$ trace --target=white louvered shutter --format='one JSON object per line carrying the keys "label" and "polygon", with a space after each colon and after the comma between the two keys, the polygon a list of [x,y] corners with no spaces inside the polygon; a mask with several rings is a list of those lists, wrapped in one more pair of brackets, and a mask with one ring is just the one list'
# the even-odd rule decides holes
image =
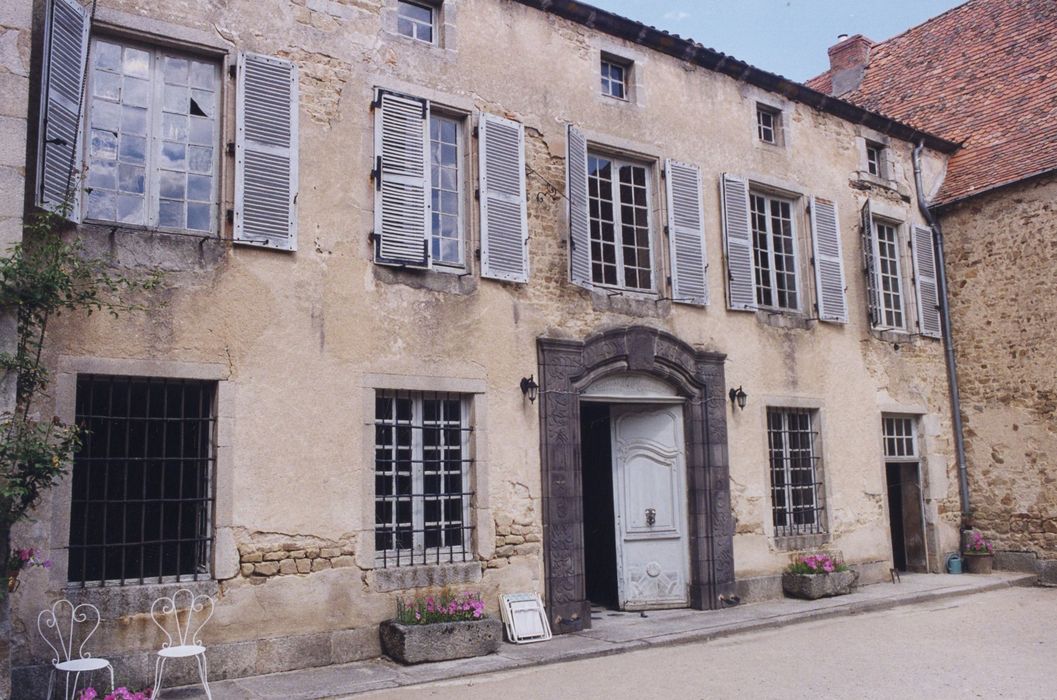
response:
{"label": "white louvered shutter", "polygon": [[704,234],[704,220],[701,179],[699,169],[693,165],[666,160],[666,185],[668,204],[668,227],[672,277],[673,301],[698,305],[707,305],[709,300],[707,281],[707,255]]}
{"label": "white louvered shutter", "polygon": [[90,22],[87,12],[77,0],[51,0],[47,3],[45,20],[41,100],[36,191],[37,206],[62,214],[74,221],[80,220],[80,189],[79,174],[82,169],[81,138],[81,111]]}
{"label": "white louvered shutter", "polygon": [[912,226],[913,243],[912,250],[913,255],[918,304],[918,315],[921,334],[929,337],[941,338],[942,332],[939,309],[938,286],[935,252],[934,248],[932,230],[926,227]]}
{"label": "white louvered shutter", "polygon": [[291,251],[297,250],[296,200],[298,191],[298,72],[295,64],[283,59],[243,52],[239,57],[236,99],[236,157],[235,180],[234,237],[235,242]]}
{"label": "white louvered shutter", "polygon": [[376,152],[375,177],[376,195],[375,218],[375,263],[424,268],[429,267],[430,211],[430,184],[428,124],[429,106],[425,100],[379,90],[376,102],[376,121],[375,138]]}
{"label": "white louvered shutter", "polygon": [[724,243],[727,261],[728,287],[728,308],[732,310],[753,311],[757,309],[753,256],[753,245],[750,219],[748,181],[725,173],[721,180],[721,195],[723,210]]}
{"label": "white louvered shutter", "polygon": [[861,213],[861,227],[864,271],[867,284],[867,306],[869,322],[873,328],[881,324],[881,310],[879,284],[879,277],[877,267],[877,257],[875,249],[876,242],[873,227],[872,214],[869,199],[864,203]]}
{"label": "white louvered shutter", "polygon": [[569,206],[570,238],[570,262],[571,282],[584,287],[591,287],[590,226],[588,203],[588,168],[587,141],[585,135],[570,124],[568,128],[567,149],[566,187]]}
{"label": "white louvered shutter", "polygon": [[821,321],[840,323],[847,323],[848,318],[845,294],[845,283],[839,222],[835,203],[826,199],[812,197],[810,204],[817,297],[818,301],[818,316]]}
{"label": "white louvered shutter", "polygon": [[516,282],[528,282],[527,215],[525,184],[524,129],[522,124],[493,115],[481,113],[479,125],[479,137],[482,276]]}

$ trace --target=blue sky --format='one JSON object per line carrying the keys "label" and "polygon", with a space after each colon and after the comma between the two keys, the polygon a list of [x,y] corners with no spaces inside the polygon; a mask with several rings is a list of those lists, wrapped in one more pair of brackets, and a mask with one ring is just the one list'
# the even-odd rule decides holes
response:
{"label": "blue sky", "polygon": [[587,0],[590,4],[697,41],[706,46],[731,55],[766,70],[800,81],[810,78],[828,68],[827,48],[835,43],[837,35],[861,33],[875,40],[886,39],[964,2],[963,0]]}

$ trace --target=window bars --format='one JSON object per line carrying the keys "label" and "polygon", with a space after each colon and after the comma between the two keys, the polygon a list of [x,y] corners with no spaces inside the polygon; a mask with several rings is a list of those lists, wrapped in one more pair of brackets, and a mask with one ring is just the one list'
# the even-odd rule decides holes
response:
{"label": "window bars", "polygon": [[812,409],[767,409],[768,431],[773,522],[777,536],[789,536],[825,533],[825,525],[822,513],[824,509],[822,484],[818,477],[819,454],[815,415]]}
{"label": "window bars", "polygon": [[470,471],[473,461],[470,448],[469,401],[461,394],[383,391],[376,394],[375,425],[375,557],[382,568],[467,561],[473,558],[472,543]]}
{"label": "window bars", "polygon": [[77,380],[76,421],[86,432],[73,463],[68,580],[82,586],[194,580],[210,577],[215,457],[215,383],[177,379],[82,375]]}

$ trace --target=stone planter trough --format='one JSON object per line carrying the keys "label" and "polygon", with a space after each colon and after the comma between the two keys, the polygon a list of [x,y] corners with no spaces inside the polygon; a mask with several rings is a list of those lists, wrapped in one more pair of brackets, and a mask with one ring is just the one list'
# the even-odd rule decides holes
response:
{"label": "stone planter trough", "polygon": [[801,574],[786,572],[782,574],[782,584],[785,594],[790,597],[812,600],[846,594],[851,592],[858,580],[858,572],[851,570],[824,574]]}
{"label": "stone planter trough", "polygon": [[989,554],[976,554],[969,552],[963,553],[963,558],[967,565],[968,573],[973,574],[991,574],[993,565],[993,555]]}
{"label": "stone planter trough", "polygon": [[503,624],[497,618],[484,618],[479,620],[438,623],[423,625],[405,625],[394,620],[386,621],[380,625],[380,637],[383,650],[386,655],[402,664],[414,664],[480,656],[496,652],[502,637]]}

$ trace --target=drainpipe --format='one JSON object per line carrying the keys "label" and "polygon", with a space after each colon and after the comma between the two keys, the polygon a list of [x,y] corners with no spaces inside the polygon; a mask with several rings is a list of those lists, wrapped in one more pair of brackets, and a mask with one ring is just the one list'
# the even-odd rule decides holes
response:
{"label": "drainpipe", "polygon": [[924,140],[913,148],[912,156],[918,207],[928,222],[932,230],[936,254],[937,276],[939,291],[939,308],[942,321],[950,399],[958,469],[960,498],[963,528],[967,523],[970,512],[969,483],[965,453],[964,436],[956,362],[951,331],[951,323],[942,229],[929,207],[924,194],[920,158],[920,154],[924,146]]}

